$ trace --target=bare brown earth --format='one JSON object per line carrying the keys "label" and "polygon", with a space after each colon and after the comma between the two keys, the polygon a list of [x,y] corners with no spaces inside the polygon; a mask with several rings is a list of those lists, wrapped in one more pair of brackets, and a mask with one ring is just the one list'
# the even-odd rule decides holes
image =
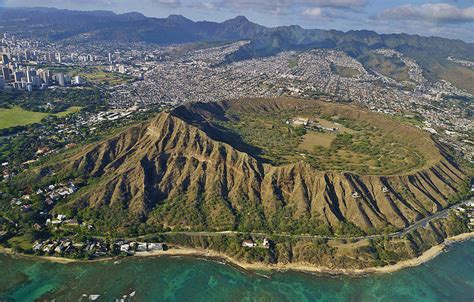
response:
{"label": "bare brown earth", "polygon": [[[94,184],[82,189],[63,207],[86,208],[123,211],[148,223],[159,223],[172,227],[202,227],[215,230],[228,230],[245,225],[255,230],[275,227],[279,220],[328,226],[334,230],[343,223],[351,223],[365,231],[377,231],[388,227],[401,228],[448,206],[448,200],[457,194],[467,177],[430,136],[418,129],[386,118],[382,115],[369,112],[356,107],[316,101],[293,99],[249,99],[208,104],[199,103],[180,107],[170,113],[161,113],[148,122],[134,126],[105,141],[91,145],[56,165],[54,169],[82,175],[97,180]],[[260,162],[250,155],[233,147],[223,133],[216,130],[207,118],[224,118],[225,110],[259,111],[280,110],[286,108],[313,108],[320,107],[322,113],[366,121],[417,149],[425,157],[425,165],[416,170],[394,175],[361,175],[345,172],[318,171],[306,163],[300,162],[279,166]],[[381,187],[386,187],[389,192],[383,192]],[[361,197],[352,197],[355,191]]]}

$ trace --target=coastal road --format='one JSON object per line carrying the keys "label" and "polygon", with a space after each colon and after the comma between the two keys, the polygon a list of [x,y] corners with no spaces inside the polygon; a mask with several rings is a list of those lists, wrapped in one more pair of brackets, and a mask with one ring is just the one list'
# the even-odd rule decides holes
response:
{"label": "coastal road", "polygon": [[[173,231],[162,233],[157,233],[159,234],[168,235],[172,234],[193,235],[210,236],[227,235],[249,235],[259,237],[271,236],[288,237],[299,239],[326,239],[331,240],[335,239],[356,240],[371,239],[384,238],[388,237],[389,238],[401,237],[410,232],[418,229],[427,227],[431,221],[438,219],[447,217],[451,209],[457,208],[470,202],[474,202],[474,198],[471,199],[444,209],[428,217],[424,218],[405,228],[399,231],[388,234],[380,234],[361,236],[354,237],[334,236],[336,237],[317,235],[299,235],[284,233],[272,233],[252,232],[230,231],[217,231],[213,232],[207,231]],[[139,236],[135,239],[145,239],[157,235],[157,234],[151,234],[149,235]]]}

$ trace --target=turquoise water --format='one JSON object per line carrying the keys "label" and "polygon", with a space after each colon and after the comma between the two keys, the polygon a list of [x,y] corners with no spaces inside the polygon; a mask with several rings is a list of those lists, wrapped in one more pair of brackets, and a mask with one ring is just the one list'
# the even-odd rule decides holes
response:
{"label": "turquoise water", "polygon": [[249,274],[219,263],[185,257],[133,258],[124,259],[118,265],[112,262],[76,263],[67,265],[29,259],[20,259],[0,254],[0,301],[33,301],[37,300],[78,301],[83,294],[98,294],[102,296],[96,301],[111,301],[136,291],[132,301],[398,301],[474,301],[474,240],[454,245],[450,250],[424,265],[390,274],[354,278],[348,277],[331,278],[296,272],[272,273],[268,278],[255,274]]}

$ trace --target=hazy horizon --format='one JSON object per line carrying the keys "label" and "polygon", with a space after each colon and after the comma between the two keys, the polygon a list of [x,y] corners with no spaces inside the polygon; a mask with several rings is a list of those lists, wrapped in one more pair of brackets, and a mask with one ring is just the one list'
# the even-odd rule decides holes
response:
{"label": "hazy horizon", "polygon": [[436,36],[454,39],[460,39],[467,42],[474,42],[474,7],[470,1],[391,1],[355,0],[299,0],[261,1],[257,3],[253,1],[242,0],[198,2],[194,0],[141,0],[135,1],[109,0],[91,1],[87,0],[77,1],[63,0],[65,1],[49,0],[40,3],[30,0],[0,0],[0,7],[43,7],[84,11],[105,10],[117,13],[137,12],[149,17],[163,18],[173,14],[180,15],[195,21],[206,21],[221,22],[242,15],[252,22],[269,27],[292,25],[298,25],[304,28],[332,29],[341,31],[358,30],[368,30],[380,33],[399,33],[416,34],[424,36]]}

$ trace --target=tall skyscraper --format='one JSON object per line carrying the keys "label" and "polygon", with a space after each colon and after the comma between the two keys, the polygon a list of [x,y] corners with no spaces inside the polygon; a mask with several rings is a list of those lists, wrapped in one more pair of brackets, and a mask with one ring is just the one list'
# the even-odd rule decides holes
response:
{"label": "tall skyscraper", "polygon": [[83,83],[82,77],[78,76],[75,76],[73,79],[73,84],[76,85],[82,85]]}
{"label": "tall skyscraper", "polygon": [[4,66],[3,68],[2,66],[2,74],[5,81],[9,81],[11,78],[10,71],[8,67]]}
{"label": "tall skyscraper", "polygon": [[108,53],[108,59],[109,63],[112,63],[112,54],[110,53]]}
{"label": "tall skyscraper", "polygon": [[65,77],[63,73],[59,73],[55,76],[57,77],[57,82],[59,86],[64,87],[65,85]]}
{"label": "tall skyscraper", "polygon": [[41,79],[43,82],[44,83],[48,84],[51,78],[51,72],[49,70],[45,69],[40,69],[39,71],[38,69],[38,74]]}
{"label": "tall skyscraper", "polygon": [[14,75],[14,80],[16,83],[20,83],[22,79],[24,76],[24,75],[23,71],[16,71],[12,74]]}
{"label": "tall skyscraper", "polygon": [[37,76],[36,70],[32,69],[28,69],[26,73],[27,79],[28,82],[31,83],[33,82],[33,77]]}
{"label": "tall skyscraper", "polygon": [[57,61],[60,63],[62,63],[62,60],[61,53],[58,52],[57,55]]}
{"label": "tall skyscraper", "polygon": [[8,55],[4,53],[3,55],[2,53],[2,64],[5,66],[9,64],[9,57]]}
{"label": "tall skyscraper", "polygon": [[32,77],[32,81],[31,82],[33,87],[37,87],[37,88],[41,87],[41,81],[39,76],[36,75]]}

